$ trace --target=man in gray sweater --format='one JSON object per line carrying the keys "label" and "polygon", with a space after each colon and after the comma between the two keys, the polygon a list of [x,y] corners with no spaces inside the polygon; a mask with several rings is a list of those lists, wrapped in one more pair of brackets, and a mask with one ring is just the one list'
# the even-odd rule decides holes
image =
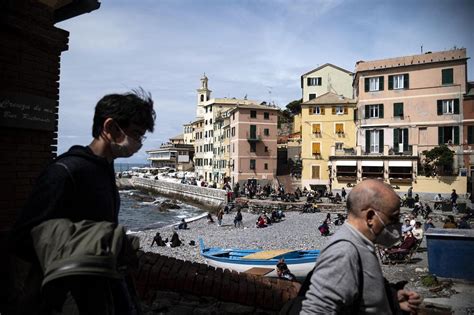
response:
{"label": "man in gray sweater", "polygon": [[346,222],[335,234],[321,252],[311,279],[311,283],[303,301],[301,314],[391,314],[403,311],[415,314],[423,299],[415,292],[401,289],[397,291],[390,288],[383,275],[375,250],[374,244],[380,244],[388,247],[399,240],[401,226],[399,222],[400,206],[400,199],[391,187],[378,180],[365,180],[354,188],[347,198],[348,218]]}

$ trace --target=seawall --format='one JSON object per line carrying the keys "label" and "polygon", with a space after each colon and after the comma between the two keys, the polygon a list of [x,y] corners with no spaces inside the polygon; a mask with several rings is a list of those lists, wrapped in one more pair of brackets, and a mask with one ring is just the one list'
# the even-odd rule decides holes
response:
{"label": "seawall", "polygon": [[134,188],[144,190],[149,190],[167,196],[192,203],[196,203],[208,209],[214,209],[224,204],[227,200],[226,190],[209,188],[170,182],[158,180],[132,177],[127,179],[117,179],[117,184],[119,188]]}

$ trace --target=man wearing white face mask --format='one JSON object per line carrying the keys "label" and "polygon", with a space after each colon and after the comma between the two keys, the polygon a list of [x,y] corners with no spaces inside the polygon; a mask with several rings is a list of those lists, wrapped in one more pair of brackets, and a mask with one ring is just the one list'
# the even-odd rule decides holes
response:
{"label": "man wearing white face mask", "polygon": [[366,180],[354,187],[347,198],[348,218],[346,222],[334,235],[323,249],[318,259],[310,281],[309,288],[302,303],[302,314],[396,314],[403,311],[415,314],[422,301],[421,297],[415,292],[399,289],[391,288],[383,277],[381,268],[373,245],[378,244],[389,247],[399,241],[401,225],[399,221],[400,205],[400,199],[391,187],[378,180]]}
{"label": "man wearing white face mask", "polygon": [[[84,220],[117,224],[120,205],[120,198],[115,181],[114,160],[120,157],[130,157],[140,149],[145,138],[144,134],[148,131],[153,132],[156,115],[153,106],[151,95],[140,89],[131,93],[106,95],[96,104],[92,130],[93,141],[87,146],[76,145],[52,161],[46,168],[38,179],[29,200],[24,207],[16,224],[12,237],[11,246],[17,256],[31,263],[34,268],[38,266],[37,255],[33,249],[33,240],[30,234],[31,230],[46,221],[54,219],[67,219],[75,223]],[[39,312],[47,314],[53,310],[60,311],[65,299],[66,293],[70,292],[82,314],[111,314],[120,309],[125,313],[131,305],[127,304],[127,293],[121,282],[110,279],[98,274],[97,276],[83,275],[68,278],[59,286],[56,302],[41,300],[41,306],[31,303],[30,310],[24,312],[32,314]]]}

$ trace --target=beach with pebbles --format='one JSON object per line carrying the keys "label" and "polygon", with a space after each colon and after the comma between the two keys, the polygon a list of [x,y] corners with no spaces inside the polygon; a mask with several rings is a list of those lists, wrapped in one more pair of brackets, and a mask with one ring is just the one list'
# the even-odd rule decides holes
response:
{"label": "beach with pebbles", "polygon": [[[329,238],[321,236],[318,227],[326,217],[327,213],[312,213],[286,212],[283,220],[263,228],[256,228],[255,224],[258,214],[249,213],[242,210],[244,228],[234,228],[234,222],[235,211],[224,215],[221,227],[217,223],[217,218],[213,215],[214,223],[208,223],[207,217],[188,223],[188,230],[176,230],[172,227],[167,227],[139,232],[135,235],[140,237],[142,250],[200,263],[204,263],[204,259],[200,256],[199,247],[199,238],[202,238],[207,247],[239,248],[248,249],[258,248],[266,250],[287,248],[292,249],[320,249]],[[150,247],[156,232],[160,232],[163,239],[170,238],[175,230],[184,244],[179,247],[159,247],[155,245]],[[332,232],[340,227],[331,224]],[[195,246],[189,245],[190,241],[195,241]]]}
{"label": "beach with pebbles", "polygon": [[[166,227],[150,230],[141,231],[134,234],[140,237],[141,249],[146,252],[152,252],[167,256],[199,263],[205,263],[199,252],[199,238],[202,238],[207,247],[239,248],[246,249],[260,248],[265,250],[278,249],[321,249],[329,239],[340,227],[330,223],[331,236],[323,237],[318,230],[319,225],[326,219],[327,212],[313,213],[304,213],[293,211],[285,212],[285,218],[280,222],[275,223],[265,228],[256,228],[255,223],[259,214],[250,213],[242,209],[244,228],[235,228],[233,223],[235,211],[224,215],[221,227],[217,223],[217,218],[213,215],[214,223],[209,223],[206,218],[201,219],[188,223],[188,230],[176,230],[172,227]],[[427,273],[427,252],[423,251],[416,254],[413,264],[382,265],[383,274],[390,282],[408,281],[407,287],[419,287],[420,276]],[[183,242],[181,246],[175,248],[154,246],[150,247],[156,232],[160,232],[163,239],[170,239],[175,230]],[[332,223],[336,217],[336,213],[331,213]],[[189,245],[190,241],[195,241],[195,246]],[[422,246],[427,246],[424,240]]]}

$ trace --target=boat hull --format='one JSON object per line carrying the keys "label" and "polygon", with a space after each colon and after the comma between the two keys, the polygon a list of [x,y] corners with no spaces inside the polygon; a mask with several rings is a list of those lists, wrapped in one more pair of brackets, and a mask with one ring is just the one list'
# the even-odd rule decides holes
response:
{"label": "boat hull", "polygon": [[252,250],[244,249],[225,249],[217,247],[211,248],[206,248],[202,240],[200,240],[201,254],[207,264],[216,268],[228,269],[238,272],[245,272],[253,268],[267,268],[274,269],[265,276],[277,277],[276,269],[276,265],[283,259],[292,274],[299,278],[304,278],[314,267],[320,252],[319,250],[272,250],[268,251],[257,249]]}

